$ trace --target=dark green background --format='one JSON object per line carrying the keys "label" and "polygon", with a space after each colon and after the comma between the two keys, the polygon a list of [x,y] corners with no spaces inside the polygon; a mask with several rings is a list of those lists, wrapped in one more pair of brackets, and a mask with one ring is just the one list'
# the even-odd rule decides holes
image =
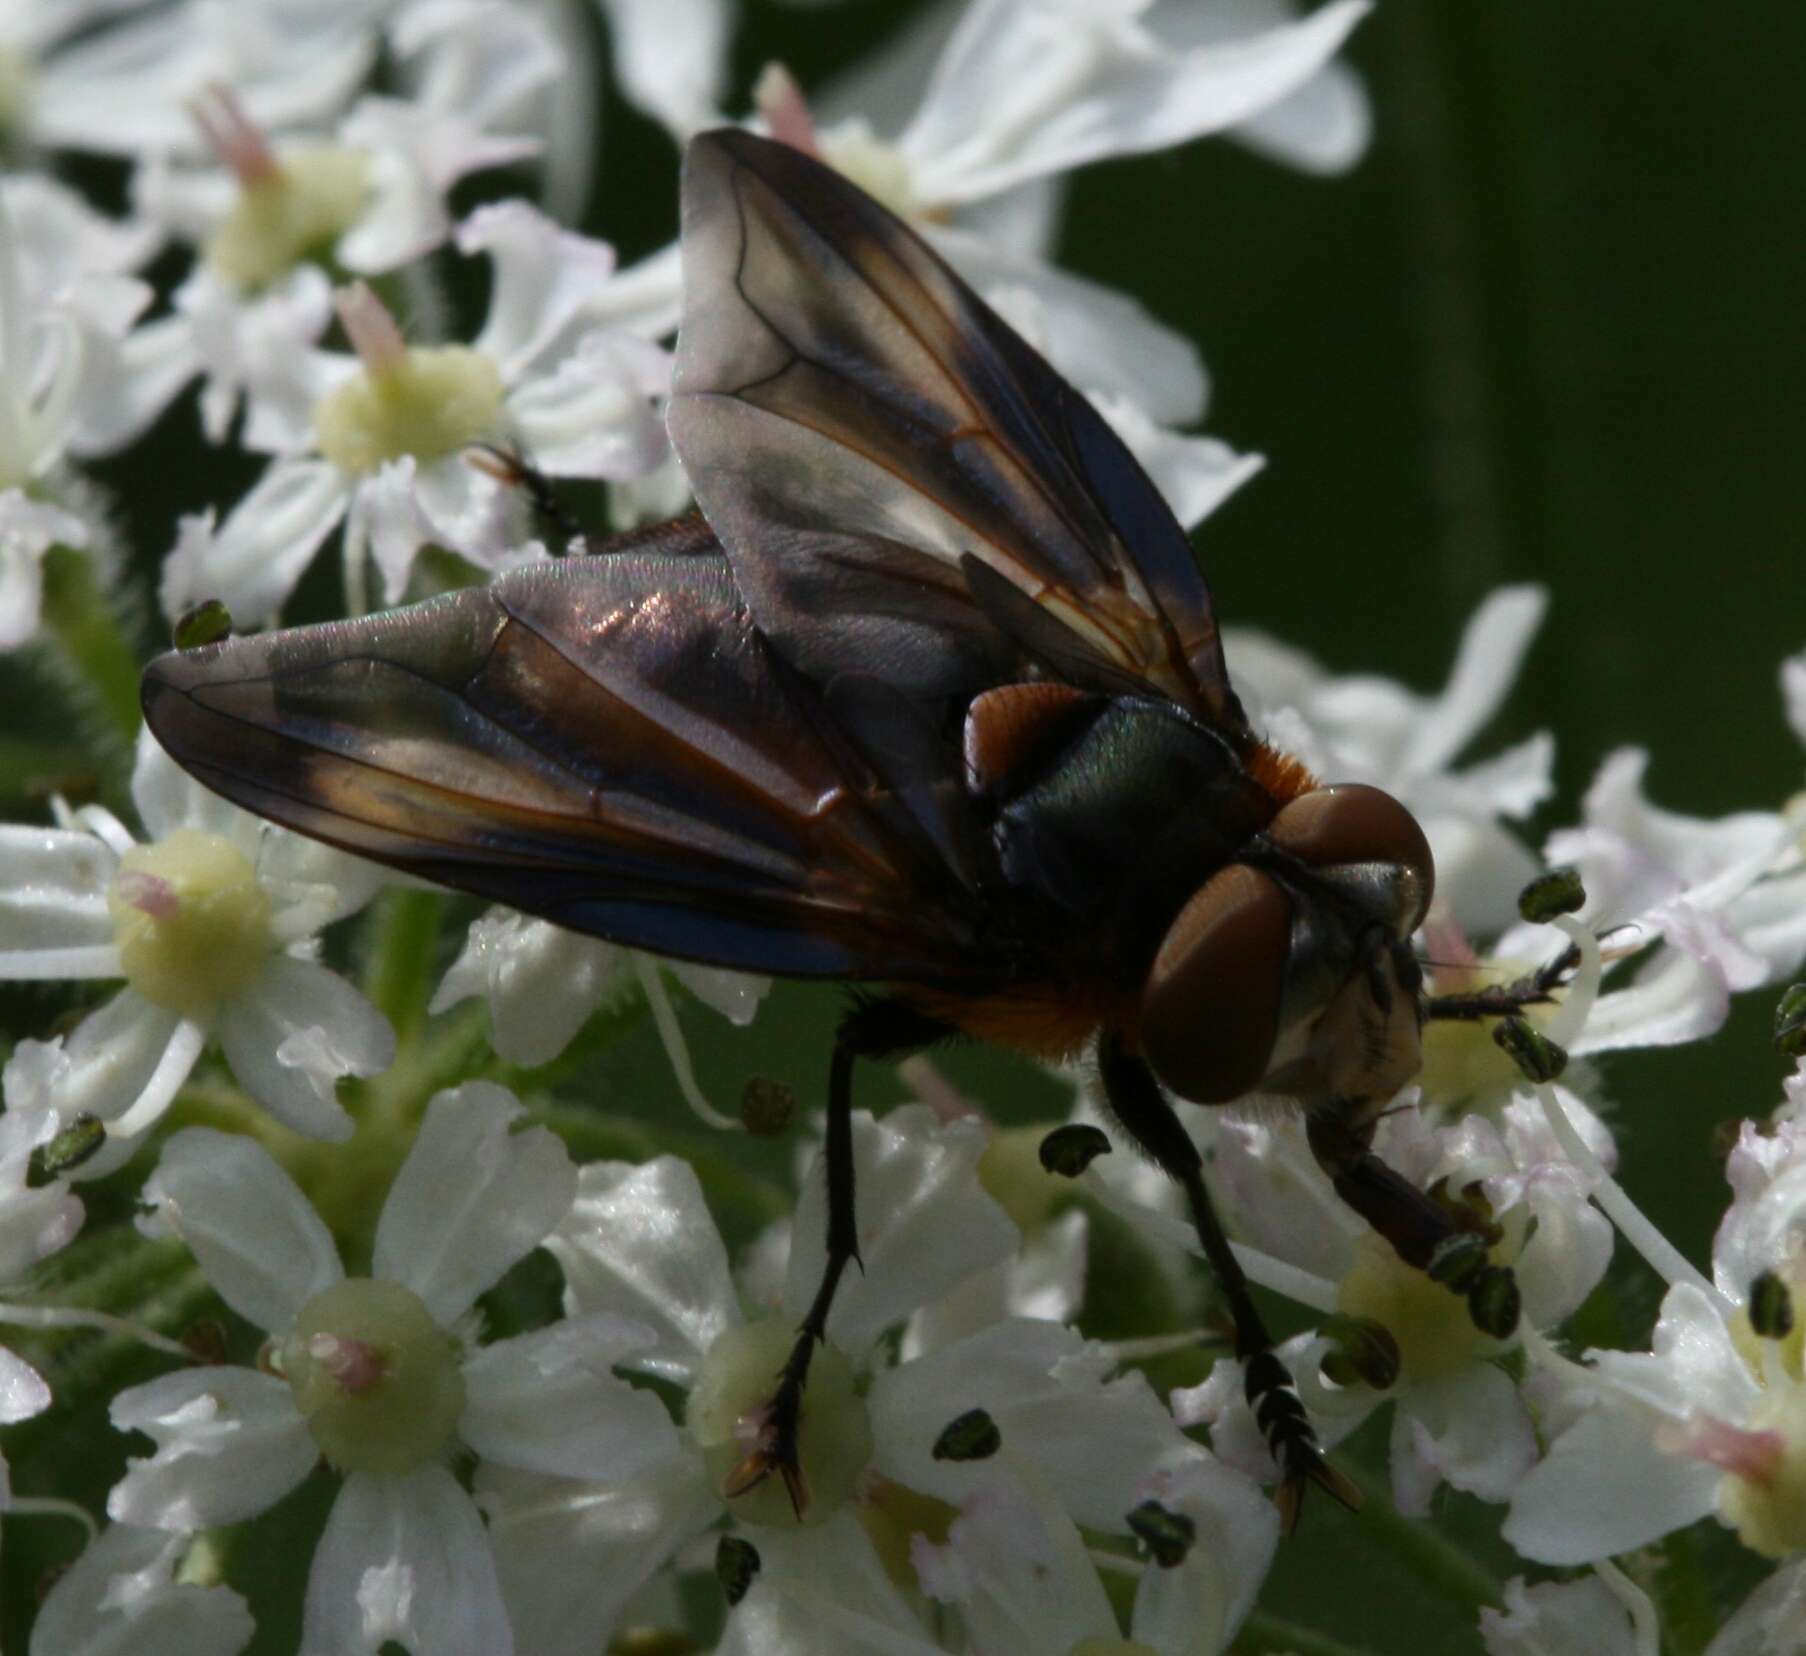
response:
{"label": "dark green background", "polygon": [[[1373,151],[1351,175],[1330,181],[1293,174],[1223,141],[1087,170],[1070,193],[1064,261],[1130,292],[1201,344],[1215,383],[1209,431],[1269,457],[1269,470],[1206,526],[1198,539],[1224,618],[1269,629],[1341,670],[1381,671],[1424,690],[1442,683],[1463,623],[1486,593],[1506,581],[1544,582],[1553,604],[1521,685],[1479,754],[1547,726],[1557,734],[1560,793],[1536,831],[1568,821],[1601,756],[1625,742],[1649,747],[1654,797],[1689,812],[1776,807],[1802,783],[1802,752],[1781,719],[1776,668],[1806,641],[1797,577],[1806,350],[1799,248],[1806,26],[1791,3],[1709,8],[1688,0],[1625,5],[1389,0],[1358,31],[1348,56],[1368,80],[1377,125]],[[1608,1063],[1626,1184],[1702,1262],[1725,1199],[1714,1124],[1773,1107],[1785,1067],[1765,1040],[1772,993],[1753,996],[1714,1043]],[[1477,1649],[1471,1625],[1438,1609],[1319,1503],[1267,1592],[1266,1607],[1379,1650],[1420,1649]],[[617,102],[610,105],[591,227],[633,256],[665,241],[674,227],[676,156],[664,135]],[[172,543],[174,516],[239,488],[193,460],[194,412],[184,402],[143,450],[105,468],[146,574]],[[753,1035],[720,1037],[714,1019],[686,1012],[706,1082],[726,1098],[756,1068],[811,1086],[836,1003],[827,992],[782,991]],[[752,4],[736,57],[741,89],[766,58],[784,57],[808,86],[875,43],[906,8],[872,2],[817,10]],[[598,1082],[653,1107],[670,1092],[662,1058],[642,1034]],[[954,1053],[948,1068],[1002,1108],[1027,1079],[997,1059]],[[321,611],[332,602],[329,564],[309,589]]]}

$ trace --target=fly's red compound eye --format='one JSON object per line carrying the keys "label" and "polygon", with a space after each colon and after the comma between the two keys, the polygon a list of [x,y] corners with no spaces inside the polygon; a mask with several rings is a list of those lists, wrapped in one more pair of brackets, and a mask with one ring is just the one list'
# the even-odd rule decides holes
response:
{"label": "fly's red compound eye", "polygon": [[1229,1102],[1256,1087],[1266,1073],[1277,1037],[1292,924],[1291,901],[1271,876],[1238,863],[1220,870],[1190,899],[1169,928],[1153,964],[1142,999],[1141,1039],[1145,1056],[1164,1083],[1179,1096],[1200,1103]]}
{"label": "fly's red compound eye", "polygon": [[1418,822],[1404,806],[1383,790],[1362,784],[1342,784],[1311,790],[1288,803],[1266,829],[1270,843],[1313,868],[1325,870],[1365,865],[1389,870],[1400,937],[1407,936],[1421,924],[1429,908],[1434,890],[1434,866],[1429,844]]}

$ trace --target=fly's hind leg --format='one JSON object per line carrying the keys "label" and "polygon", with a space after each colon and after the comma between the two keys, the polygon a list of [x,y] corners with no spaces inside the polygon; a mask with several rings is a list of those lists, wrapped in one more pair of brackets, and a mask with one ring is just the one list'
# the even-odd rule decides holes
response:
{"label": "fly's hind leg", "polygon": [[1482,1332],[1507,1339],[1517,1326],[1521,1299],[1511,1270],[1487,1260],[1488,1228],[1479,1217],[1444,1205],[1387,1165],[1370,1148],[1377,1120],[1363,1106],[1333,1099],[1312,1109],[1307,1119],[1308,1140],[1314,1156],[1331,1179],[1338,1196],[1373,1227],[1406,1263],[1422,1270],[1466,1298],[1473,1321]]}
{"label": "fly's hind leg", "polygon": [[1227,1302],[1235,1331],[1235,1355],[1244,1363],[1244,1390],[1251,1410],[1284,1477],[1277,1496],[1287,1530],[1294,1526],[1306,1481],[1315,1482],[1351,1509],[1359,1504],[1359,1491],[1323,1459],[1307,1412],[1253,1302],[1246,1277],[1229,1244],[1204,1184],[1201,1157],[1145,1061],[1126,1051],[1119,1037],[1107,1031],[1098,1047],[1100,1075],[1106,1097],[1119,1125],[1185,1192],[1205,1256]]}
{"label": "fly's hind leg", "polygon": [[728,1478],[725,1495],[744,1493],[775,1472],[782,1478],[795,1513],[801,1517],[810,1500],[798,1453],[805,1387],[816,1344],[824,1339],[828,1315],[847,1264],[858,1261],[851,1115],[853,1066],[858,1059],[889,1059],[919,1051],[956,1033],[953,1027],[892,998],[859,1001],[839,1025],[832,1059],[826,1119],[827,1259],[819,1286],[798,1331],[797,1340],[779,1376],[758,1444]]}

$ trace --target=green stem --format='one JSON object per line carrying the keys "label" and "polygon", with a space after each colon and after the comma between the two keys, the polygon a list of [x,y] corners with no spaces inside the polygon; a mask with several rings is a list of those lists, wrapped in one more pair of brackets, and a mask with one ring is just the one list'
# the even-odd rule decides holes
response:
{"label": "green stem", "polygon": [[94,561],[84,553],[60,546],[51,548],[44,560],[44,620],[49,634],[73,668],[77,681],[84,686],[109,735],[118,738],[128,751],[136,739],[139,722],[140,655],[120,623],[118,611],[98,575]]}
{"label": "green stem", "polygon": [[1382,1545],[1415,1576],[1439,1596],[1472,1614],[1484,1607],[1502,1607],[1503,1585],[1466,1553],[1446,1539],[1433,1525],[1405,1518],[1388,1501],[1372,1492],[1374,1480],[1367,1480],[1367,1493],[1359,1515],[1360,1528]]}
{"label": "green stem", "polygon": [[1288,1619],[1257,1610],[1249,1615],[1235,1646],[1240,1651],[1245,1641],[1251,1641],[1254,1649],[1287,1653],[1291,1656],[1377,1656],[1368,1646],[1351,1644]]}
{"label": "green stem", "polygon": [[389,1017],[401,1042],[411,1039],[426,1019],[444,907],[444,897],[434,892],[392,890],[382,893],[371,907],[369,932],[373,941],[363,975],[363,986],[372,1001]]}

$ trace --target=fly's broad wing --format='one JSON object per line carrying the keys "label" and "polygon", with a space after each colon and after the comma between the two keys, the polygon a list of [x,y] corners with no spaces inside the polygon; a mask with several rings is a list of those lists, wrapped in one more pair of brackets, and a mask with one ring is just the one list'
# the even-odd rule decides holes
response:
{"label": "fly's broad wing", "polygon": [[241,639],[160,658],[144,676],[144,714],[168,752],[205,784],[258,814],[350,851],[611,940],[717,964],[798,976],[965,977],[982,954],[945,861],[827,716],[818,693],[782,662],[752,624],[725,562],[706,537],[702,554],[628,551],[544,563],[395,613]]}
{"label": "fly's broad wing", "polygon": [[761,629],[817,683],[877,678],[932,710],[1019,672],[1024,657],[1089,688],[1156,690],[1231,731],[1246,725],[1228,683],[1207,589],[1184,534],[1145,473],[1095,411],[897,218],[831,169],[784,145],[726,129],[693,140],[684,167],[685,306],[669,426],[703,511],[723,544]]}

